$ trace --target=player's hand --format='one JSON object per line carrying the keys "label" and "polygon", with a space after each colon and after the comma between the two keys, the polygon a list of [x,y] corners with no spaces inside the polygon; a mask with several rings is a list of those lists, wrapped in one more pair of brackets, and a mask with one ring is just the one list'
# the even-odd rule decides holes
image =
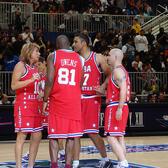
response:
{"label": "player's hand", "polygon": [[95,90],[98,95],[105,95],[105,91],[103,87],[100,86],[96,86],[92,89]]}
{"label": "player's hand", "polygon": [[42,114],[45,115],[46,115],[46,111],[45,113],[47,106],[47,102],[43,102],[43,107]]}
{"label": "player's hand", "polygon": [[39,73],[34,73],[32,77],[32,79],[33,81],[41,79],[40,78],[40,77]]}
{"label": "player's hand", "polygon": [[120,108],[118,108],[116,112],[116,120],[122,120],[122,109]]}
{"label": "player's hand", "polygon": [[39,114],[42,114],[42,112],[39,106],[38,109]]}
{"label": "player's hand", "polygon": [[44,96],[44,92],[40,91],[38,95],[40,97],[38,98],[43,98]]}

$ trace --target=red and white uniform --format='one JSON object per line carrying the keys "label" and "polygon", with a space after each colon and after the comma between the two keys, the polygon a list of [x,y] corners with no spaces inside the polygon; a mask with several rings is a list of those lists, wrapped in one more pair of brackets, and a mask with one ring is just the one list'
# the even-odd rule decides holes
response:
{"label": "red and white uniform", "polygon": [[[41,94],[41,91],[43,95],[44,93],[44,91],[46,79],[46,74],[41,73],[40,76],[39,87],[39,91]],[[45,116],[43,113],[42,116],[42,123],[43,127],[47,127],[48,125],[48,118],[49,104],[49,99],[48,101],[45,113]],[[40,98],[39,101],[39,108],[41,112],[42,113],[43,103],[43,98]]]}
{"label": "red and white uniform", "polygon": [[90,56],[85,60],[84,67],[84,80],[82,88],[82,120],[84,133],[98,133],[99,131],[99,117],[101,105],[101,97],[98,95],[96,95],[96,91],[94,89],[95,87],[100,85],[101,73],[98,66],[96,62],[96,53],[92,52],[91,52]]}
{"label": "red and white uniform", "polygon": [[80,85],[81,81],[83,65],[83,60],[76,52],[68,50],[62,50],[57,50],[54,54],[55,58],[54,62],[55,70],[54,84],[50,95],[49,107],[48,130],[48,137],[51,138],[61,138],[78,137],[82,136],[81,113],[81,89]]}
{"label": "red and white uniform", "polygon": [[122,112],[122,119],[120,120],[116,120],[116,112],[118,107],[120,94],[120,90],[113,78],[113,72],[111,75],[108,84],[106,100],[107,105],[105,113],[105,131],[106,135],[108,133],[112,136],[120,136],[125,135],[125,131],[127,122],[128,116],[129,111],[127,103],[129,101],[130,97],[130,81],[128,73],[123,66],[119,66],[116,68],[120,68],[124,71],[126,78],[126,85],[127,91],[126,96],[126,100],[123,107]]}
{"label": "red and white uniform", "polygon": [[[30,84],[26,86],[16,90],[16,100],[14,106],[14,110],[15,128],[15,132],[20,132],[18,131],[27,132],[37,132],[42,130],[41,120],[40,116],[41,116],[39,109],[38,102],[38,80],[36,80]],[[34,73],[38,73],[37,69],[35,67],[31,67],[27,64],[25,64],[26,73],[22,76],[20,80],[23,81],[30,79],[33,75]]]}

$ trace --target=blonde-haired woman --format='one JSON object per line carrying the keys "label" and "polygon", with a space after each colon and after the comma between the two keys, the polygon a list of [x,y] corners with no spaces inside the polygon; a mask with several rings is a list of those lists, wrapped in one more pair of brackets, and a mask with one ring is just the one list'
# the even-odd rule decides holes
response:
{"label": "blonde-haired woman", "polygon": [[29,151],[30,155],[29,156],[28,168],[33,168],[38,149],[39,144],[41,139],[41,132],[42,128],[41,121],[41,115],[39,111],[38,104],[38,88],[39,76],[37,68],[35,65],[38,61],[40,56],[39,50],[39,46],[37,44],[33,43],[28,43],[30,44],[25,44],[22,48],[20,58],[20,62],[17,63],[15,67],[13,72],[12,79],[11,88],[16,91],[16,101],[14,105],[14,112],[15,132],[17,133],[17,137],[16,141],[15,150],[16,168],[21,168],[22,166],[21,157],[22,159],[23,146],[28,133],[32,134],[31,135]]}

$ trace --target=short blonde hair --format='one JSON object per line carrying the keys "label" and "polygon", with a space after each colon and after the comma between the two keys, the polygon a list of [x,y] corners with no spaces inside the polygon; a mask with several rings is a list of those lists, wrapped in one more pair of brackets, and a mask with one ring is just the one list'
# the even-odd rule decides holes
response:
{"label": "short blonde hair", "polygon": [[28,44],[24,44],[21,50],[20,59],[20,61],[22,61],[27,64],[30,64],[30,59],[33,52],[35,48],[41,49],[40,48],[40,46],[38,44],[34,43],[26,43]]}

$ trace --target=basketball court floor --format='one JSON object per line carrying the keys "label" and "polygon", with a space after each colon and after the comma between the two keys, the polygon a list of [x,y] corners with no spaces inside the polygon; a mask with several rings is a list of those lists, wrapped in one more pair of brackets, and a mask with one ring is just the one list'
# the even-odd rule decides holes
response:
{"label": "basketball court floor", "polygon": [[[159,168],[168,168],[168,136],[139,136],[137,137],[126,137],[127,153],[127,158],[130,164],[130,168]],[[81,154],[80,159],[81,157],[80,164],[81,168],[87,167],[89,168],[94,167],[99,160],[100,156],[90,139],[86,138],[83,138],[82,141]],[[11,168],[15,167],[14,156],[14,149],[15,141],[0,141],[0,168]],[[48,141],[46,140],[42,140],[39,149],[37,157],[36,166],[34,167],[42,167],[49,168],[49,160],[48,145]],[[108,155],[109,158],[112,159],[114,164],[116,164],[116,158],[109,147],[106,141],[106,147]],[[28,141],[27,141],[24,146],[24,152],[28,151],[28,145],[29,145]]]}

